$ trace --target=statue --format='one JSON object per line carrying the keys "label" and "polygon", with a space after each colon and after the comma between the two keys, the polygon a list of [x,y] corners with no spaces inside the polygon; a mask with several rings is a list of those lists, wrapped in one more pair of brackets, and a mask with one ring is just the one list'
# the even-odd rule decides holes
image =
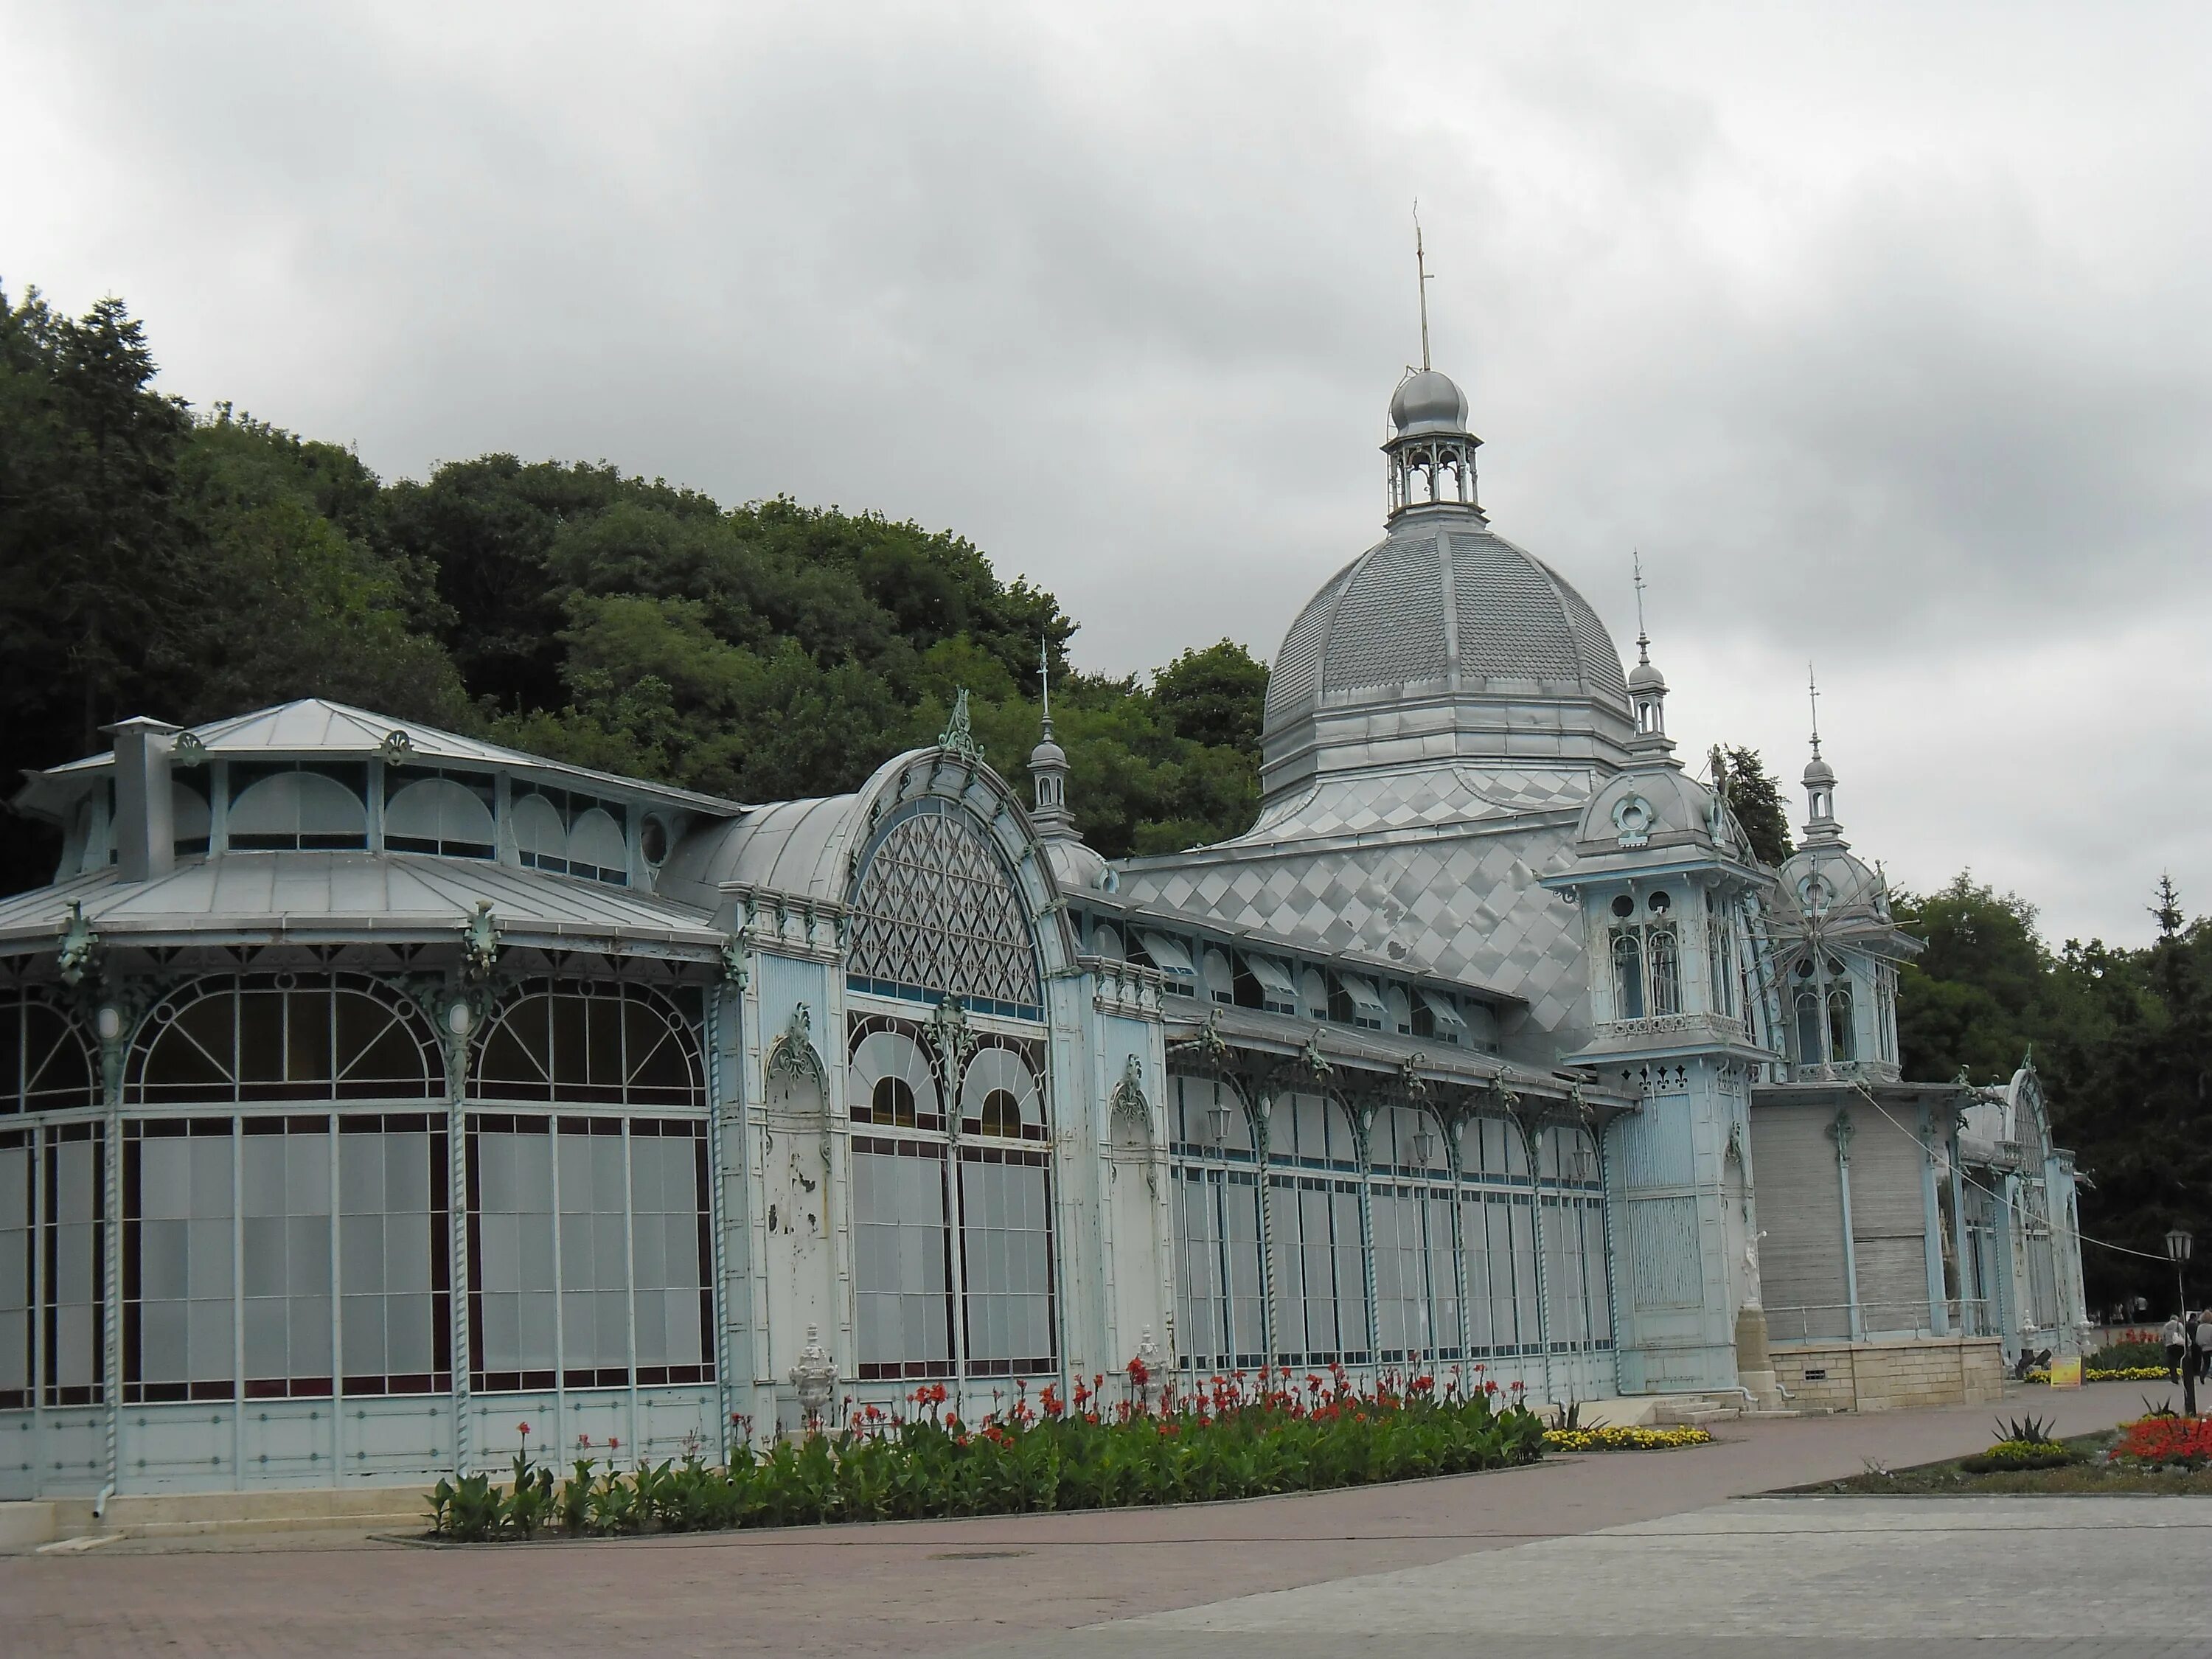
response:
{"label": "statue", "polygon": [[835,1389],[837,1374],[833,1358],[819,1340],[817,1324],[810,1323],[806,1328],[806,1340],[787,1376],[796,1392],[805,1421],[810,1428],[817,1425]]}
{"label": "statue", "polygon": [[1768,1235],[1764,1229],[1748,1238],[1744,1251],[1746,1293],[1741,1306],[1747,1309],[1761,1308],[1761,1276],[1758,1251],[1758,1242]]}
{"label": "statue", "polygon": [[1148,1327],[1142,1330],[1133,1367],[1140,1405],[1148,1413],[1153,1411],[1164,1400],[1169,1385],[1166,1372],[1172,1358],[1161,1350],[1152,1329]]}

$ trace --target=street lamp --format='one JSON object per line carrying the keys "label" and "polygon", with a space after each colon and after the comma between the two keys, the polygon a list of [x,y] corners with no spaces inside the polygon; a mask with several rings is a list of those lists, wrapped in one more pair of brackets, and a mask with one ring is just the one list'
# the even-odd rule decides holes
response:
{"label": "street lamp", "polygon": [[2188,1231],[2178,1227],[2168,1231],[2165,1237],[2167,1257],[2175,1266],[2177,1282],[2177,1305],[2185,1314],[2186,1299],[2184,1281],[2185,1265],[2191,1258],[2193,1244],[2193,1237]]}

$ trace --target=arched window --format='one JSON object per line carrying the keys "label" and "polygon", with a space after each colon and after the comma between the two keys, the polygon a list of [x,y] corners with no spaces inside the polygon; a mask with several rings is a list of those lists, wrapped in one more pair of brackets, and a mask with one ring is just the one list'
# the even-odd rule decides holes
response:
{"label": "arched window", "polygon": [[706,1097],[697,1039],[669,1001],[644,987],[592,981],[564,981],[530,987],[501,1007],[487,1024],[477,1052],[471,1085],[471,1097],[486,1101],[597,1103],[705,1109]]}
{"label": "arched window", "polygon": [[1232,1085],[1219,1079],[1177,1076],[1172,1079],[1170,1144],[1178,1307],[1176,1344],[1180,1363],[1190,1369],[1253,1368],[1267,1362],[1259,1162],[1249,1114]]}
{"label": "arched window", "polygon": [[1039,1018],[1042,1000],[1035,945],[1024,900],[999,849],[959,805],[935,797],[925,797],[890,821],[868,851],[852,900],[852,934],[848,970],[853,988],[927,1001],[953,995],[975,1010],[1018,1018]]}
{"label": "arched window", "polygon": [[1739,980],[1733,927],[1729,917],[1717,908],[1707,919],[1707,946],[1711,1009],[1716,1014],[1729,1018],[1739,1018],[1738,987]]}
{"label": "arched window", "polygon": [[421,769],[386,768],[384,843],[391,850],[483,859],[495,856],[496,836],[494,784],[489,776],[445,774]]}
{"label": "arched window", "polygon": [[1613,929],[1612,948],[1616,1017],[1623,1020],[1644,1018],[1646,1013],[1641,931],[1630,926]]}
{"label": "arched window", "polygon": [[1831,1059],[1838,1062],[1847,1062],[1856,1059],[1851,990],[1847,981],[1833,985],[1827,994],[1827,1015]]}
{"label": "arched window", "polygon": [[165,999],[153,1010],[129,1059],[125,1097],[131,1104],[423,1099],[445,1094],[443,1066],[426,1018],[412,1003],[369,979],[265,973],[201,978]]}
{"label": "arched window", "polygon": [[1042,1089],[1024,1047],[996,1042],[984,1045],[970,1058],[961,1089],[963,1133],[1042,1142],[1048,1137]]}
{"label": "arched window", "polygon": [[868,1018],[856,1023],[851,1063],[853,1083],[851,1113],[855,1121],[893,1127],[941,1131],[945,1124],[936,1073],[916,1033],[902,1023]]}
{"label": "arched window", "polygon": [[1054,1328],[1052,1207],[1049,1153],[1041,1147],[997,1142],[1042,1141],[1046,1133],[1038,1072],[1042,1058],[1042,1045],[987,1044],[969,1059],[961,1090],[963,1134],[988,1138],[961,1140],[957,1157],[963,1279],[963,1368],[969,1376],[1033,1376],[1054,1369],[1057,1350]]}
{"label": "arched window", "polygon": [[226,831],[228,847],[239,850],[349,850],[367,848],[366,768],[352,763],[323,766],[293,763],[269,764],[233,763],[229,769],[230,794]]}
{"label": "arched window", "polygon": [[0,994],[0,1115],[88,1108],[100,1104],[100,1076],[89,1035],[64,1009],[22,993]]}
{"label": "arched window", "polygon": [[1647,941],[1650,970],[1650,1010],[1655,1016],[1673,1015],[1680,1012],[1680,981],[1679,945],[1675,931],[1671,923],[1655,924],[1648,930]]}
{"label": "arched window", "polygon": [[628,845],[617,806],[557,789],[535,787],[514,793],[510,810],[519,861],[523,866],[618,885],[628,881]]}
{"label": "arched window", "polygon": [[1271,1278],[1277,1322],[1273,1335],[1277,1364],[1365,1364],[1372,1358],[1360,1200],[1359,1156],[1351,1120],[1340,1103],[1316,1094],[1295,1093],[1277,1097],[1270,1114],[1268,1193]]}

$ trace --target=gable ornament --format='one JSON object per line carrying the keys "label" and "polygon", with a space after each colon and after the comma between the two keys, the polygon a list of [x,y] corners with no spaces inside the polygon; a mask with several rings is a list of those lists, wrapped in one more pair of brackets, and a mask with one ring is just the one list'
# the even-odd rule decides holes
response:
{"label": "gable ornament", "polygon": [[826,1066],[811,1040],[811,1009],[805,1002],[794,1005],[785,1028],[773,1042],[764,1067],[765,1078],[770,1081],[787,1076],[795,1079],[811,1076],[827,1092]]}
{"label": "gable ornament", "polygon": [[979,765],[984,762],[984,753],[973,732],[969,710],[969,693],[964,687],[958,690],[946,725],[939,738],[939,748],[945,753],[971,764]]}

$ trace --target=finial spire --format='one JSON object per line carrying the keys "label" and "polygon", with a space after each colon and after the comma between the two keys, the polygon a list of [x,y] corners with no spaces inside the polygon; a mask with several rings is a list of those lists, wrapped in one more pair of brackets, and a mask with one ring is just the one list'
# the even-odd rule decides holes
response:
{"label": "finial spire", "polygon": [[1421,368],[1427,373],[1431,368],[1429,325],[1426,301],[1426,284],[1431,278],[1425,270],[1425,250],[1418,210],[1418,198],[1414,198],[1413,218],[1416,234],[1416,253],[1421,339]]}
{"label": "finial spire", "polygon": [[1636,593],[1639,631],[1637,640],[1639,650],[1639,663],[1649,664],[1649,640],[1645,624],[1644,605],[1644,599],[1645,583],[1641,573],[1640,550],[1632,552],[1633,571],[1633,585]]}
{"label": "finial spire", "polygon": [[1048,647],[1048,635],[1040,633],[1040,665],[1042,691],[1042,732],[1047,739],[1052,736],[1053,729],[1049,697],[1050,694]]}
{"label": "finial spire", "polygon": [[1820,740],[1818,726],[1818,702],[1819,694],[1814,665],[1808,663],[1808,701],[1810,705],[1812,720],[1811,744],[1812,756],[1814,760],[1820,759]]}

